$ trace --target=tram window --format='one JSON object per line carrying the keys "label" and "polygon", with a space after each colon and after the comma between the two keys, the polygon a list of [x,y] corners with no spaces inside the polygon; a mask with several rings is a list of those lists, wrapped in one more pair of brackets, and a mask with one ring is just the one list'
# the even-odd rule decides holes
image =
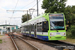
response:
{"label": "tram window", "polygon": [[28,24],[27,28],[28,32],[30,30],[30,26]]}
{"label": "tram window", "polygon": [[40,23],[38,23],[37,26],[37,32],[42,32],[42,22]]}
{"label": "tram window", "polygon": [[22,33],[24,33],[24,27],[22,27],[21,30]]}
{"label": "tram window", "polygon": [[34,25],[31,25],[31,31],[34,31]]}
{"label": "tram window", "polygon": [[25,26],[26,30],[27,32],[28,30],[28,26]]}
{"label": "tram window", "polygon": [[48,21],[44,21],[43,24],[42,28],[44,29],[41,31],[45,32],[48,32],[49,28]]}

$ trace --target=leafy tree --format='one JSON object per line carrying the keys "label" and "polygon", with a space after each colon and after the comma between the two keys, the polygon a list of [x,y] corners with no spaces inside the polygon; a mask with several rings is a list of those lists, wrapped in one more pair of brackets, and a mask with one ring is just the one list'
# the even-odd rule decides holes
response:
{"label": "leafy tree", "polygon": [[47,10],[45,11],[46,13],[51,12],[49,13],[54,13],[55,11],[59,13],[60,12],[64,12],[65,7],[66,3],[65,5],[66,0],[43,0],[42,8]]}
{"label": "leafy tree", "polygon": [[70,26],[68,30],[68,34],[67,32],[68,35],[66,36],[75,38],[74,34],[75,36],[74,32],[75,34],[75,6],[65,6],[66,4],[64,3],[68,0],[43,0],[42,8],[45,9],[46,14],[47,13],[52,13],[56,12],[59,13],[63,12],[65,14],[66,20],[67,18],[70,22]]}
{"label": "leafy tree", "polygon": [[65,13],[64,11],[66,18],[67,19],[69,20],[71,25],[75,24],[74,23],[75,17],[75,6],[67,6],[65,9]]}
{"label": "leafy tree", "polygon": [[71,38],[75,38],[75,6],[67,6],[65,9],[65,13],[64,11],[66,19],[67,19],[71,22],[70,23],[69,25],[71,26],[67,28],[69,28],[67,32],[68,32],[67,35],[67,37]]}
{"label": "leafy tree", "polygon": [[26,15],[22,15],[22,23],[27,21],[28,20],[32,19],[30,18],[32,17],[28,14],[24,14]]}
{"label": "leafy tree", "polygon": [[71,28],[71,37],[74,38],[75,38],[75,26],[72,25]]}

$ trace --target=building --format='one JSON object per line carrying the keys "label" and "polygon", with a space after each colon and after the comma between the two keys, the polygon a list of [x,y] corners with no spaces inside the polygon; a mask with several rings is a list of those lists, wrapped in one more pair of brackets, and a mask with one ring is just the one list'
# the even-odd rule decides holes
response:
{"label": "building", "polygon": [[18,26],[16,25],[9,25],[5,24],[7,25],[0,25],[0,33],[1,31],[4,32],[12,32],[12,30],[17,29],[18,29]]}

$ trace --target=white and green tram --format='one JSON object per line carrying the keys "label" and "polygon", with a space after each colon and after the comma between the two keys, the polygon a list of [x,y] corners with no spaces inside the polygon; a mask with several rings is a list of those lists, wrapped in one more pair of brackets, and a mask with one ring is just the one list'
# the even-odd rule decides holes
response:
{"label": "white and green tram", "polygon": [[22,35],[29,36],[43,40],[47,40],[45,41],[50,40],[66,40],[66,30],[65,17],[63,13],[47,13],[43,14],[35,18],[25,22],[21,24],[21,31]]}

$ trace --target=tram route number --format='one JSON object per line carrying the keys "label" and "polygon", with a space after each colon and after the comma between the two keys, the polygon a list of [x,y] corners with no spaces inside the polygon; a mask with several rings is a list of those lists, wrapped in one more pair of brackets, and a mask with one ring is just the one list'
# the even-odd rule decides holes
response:
{"label": "tram route number", "polygon": [[60,33],[57,33],[58,36]]}

